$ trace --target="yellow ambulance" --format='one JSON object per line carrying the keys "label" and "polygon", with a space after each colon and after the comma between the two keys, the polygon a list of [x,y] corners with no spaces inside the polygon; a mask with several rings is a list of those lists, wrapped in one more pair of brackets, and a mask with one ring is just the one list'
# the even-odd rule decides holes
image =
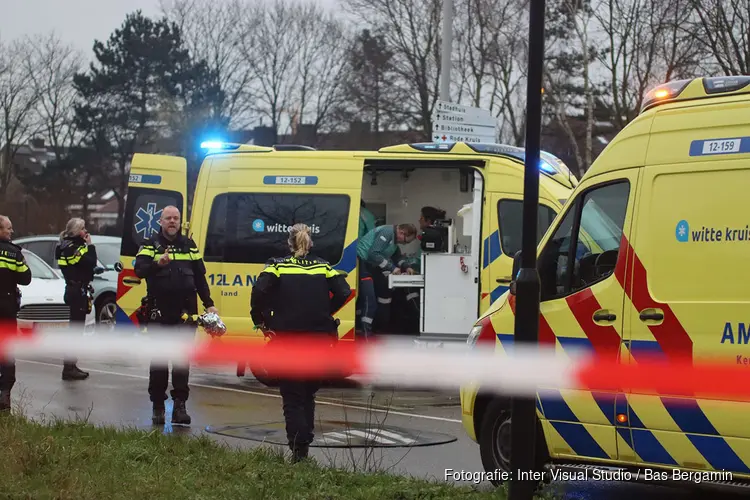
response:
{"label": "yellow ambulance", "polygon": [[[634,365],[647,356],[719,360],[750,368],[750,219],[747,190],[750,185],[750,76],[676,80],[650,90],[639,115],[612,140],[578,184],[563,210],[546,232],[537,250],[541,284],[539,343],[553,345],[561,357],[576,350]],[[750,477],[750,402],[719,400],[695,392],[689,395],[563,390],[537,394],[539,471],[568,471],[580,478],[596,479],[613,467],[624,479],[677,481],[717,485]],[[485,470],[509,469],[510,402],[472,384],[461,388],[462,419],[468,435],[478,443]],[[477,321],[467,341],[471,346],[489,342],[500,356],[513,347],[515,296],[509,291]]]}
{"label": "yellow ambulance", "polygon": [[[476,319],[509,287],[514,252],[520,249],[524,149],[504,145],[456,143],[423,143],[389,146],[376,151],[317,151],[306,148],[272,147],[205,142],[207,152],[199,171],[189,221],[184,220],[184,229],[193,237],[202,253],[213,298],[230,335],[257,335],[249,318],[250,290],[269,257],[288,255],[288,226],[301,221],[313,228],[314,253],[347,274],[353,296],[335,315],[340,320],[339,335],[343,340],[354,337],[357,278],[356,252],[361,202],[384,224],[418,223],[422,206],[434,206],[446,211],[446,220],[442,224],[446,241],[441,251],[423,251],[420,257],[420,275],[391,276],[391,286],[419,296],[418,318],[396,333],[416,335],[421,338],[464,341]],[[124,220],[117,299],[119,324],[136,322],[135,311],[145,293],[145,284],[135,277],[132,264],[142,239],[158,232],[160,212],[167,205],[176,205],[184,215],[187,197],[186,159],[175,156],[136,154],[132,158]],[[540,164],[540,238],[578,182],[559,158],[544,152]],[[419,255],[419,240],[401,249],[405,255]]]}

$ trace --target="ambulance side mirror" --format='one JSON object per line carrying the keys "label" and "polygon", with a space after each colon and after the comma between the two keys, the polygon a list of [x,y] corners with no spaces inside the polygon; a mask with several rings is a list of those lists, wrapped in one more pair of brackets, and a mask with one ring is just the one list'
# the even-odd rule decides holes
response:
{"label": "ambulance side mirror", "polygon": [[120,272],[123,270],[123,266],[121,262],[120,263],[119,261],[114,264],[114,270],[119,273]]}
{"label": "ambulance side mirror", "polygon": [[509,289],[511,295],[516,295],[516,278],[521,268],[521,251],[519,250],[514,256],[513,262],[512,273],[512,278]]}

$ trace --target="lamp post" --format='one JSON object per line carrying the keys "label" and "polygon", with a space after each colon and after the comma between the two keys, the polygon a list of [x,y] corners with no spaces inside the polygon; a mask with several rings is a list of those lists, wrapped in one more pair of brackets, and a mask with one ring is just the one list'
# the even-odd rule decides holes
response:
{"label": "lamp post", "polygon": [[[538,343],[540,287],[540,280],[536,265],[540,151],[544,48],[545,0],[530,0],[529,38],[525,154],[525,167],[523,200],[521,265],[516,280],[516,313],[514,329],[515,342],[528,345]],[[529,478],[519,479],[519,472],[528,473],[534,469],[535,463],[537,421],[535,398],[515,398],[512,403],[511,424],[511,471],[515,475],[509,486],[509,500],[532,500],[536,482]]]}

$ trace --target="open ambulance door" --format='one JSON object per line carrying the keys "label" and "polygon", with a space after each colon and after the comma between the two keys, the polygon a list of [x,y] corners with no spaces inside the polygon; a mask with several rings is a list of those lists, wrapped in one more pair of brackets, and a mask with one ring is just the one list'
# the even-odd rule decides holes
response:
{"label": "open ambulance door", "polygon": [[132,158],[124,213],[122,235],[117,293],[117,312],[116,321],[120,324],[138,324],[134,314],[146,292],[146,284],[136,277],[134,270],[135,257],[143,240],[158,233],[161,227],[159,220],[163,209],[170,205],[177,207],[182,215],[183,229],[186,225],[185,210],[187,202],[187,160],[181,157],[136,153]]}

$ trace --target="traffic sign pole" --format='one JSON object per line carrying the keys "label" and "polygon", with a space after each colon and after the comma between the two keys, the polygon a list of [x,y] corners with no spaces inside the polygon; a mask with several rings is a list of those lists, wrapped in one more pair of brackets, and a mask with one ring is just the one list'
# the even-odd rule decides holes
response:
{"label": "traffic sign pole", "polygon": [[440,88],[440,99],[444,101],[450,101],[451,67],[452,44],[453,30],[453,0],[443,0],[442,19],[443,23],[442,30],[441,77]]}
{"label": "traffic sign pole", "polygon": [[[539,167],[540,159],[542,90],[543,82],[545,0],[530,0],[527,99],[526,148],[523,201],[521,265],[518,274],[515,278],[516,308],[514,331],[515,342],[528,345],[538,345],[538,338],[540,302],[540,280],[537,268],[537,218],[539,195]],[[512,402],[511,425],[511,471],[517,474],[521,471],[529,472],[535,470],[537,420],[535,398],[514,398]],[[509,484],[509,500],[532,500],[537,481],[516,478]]]}

